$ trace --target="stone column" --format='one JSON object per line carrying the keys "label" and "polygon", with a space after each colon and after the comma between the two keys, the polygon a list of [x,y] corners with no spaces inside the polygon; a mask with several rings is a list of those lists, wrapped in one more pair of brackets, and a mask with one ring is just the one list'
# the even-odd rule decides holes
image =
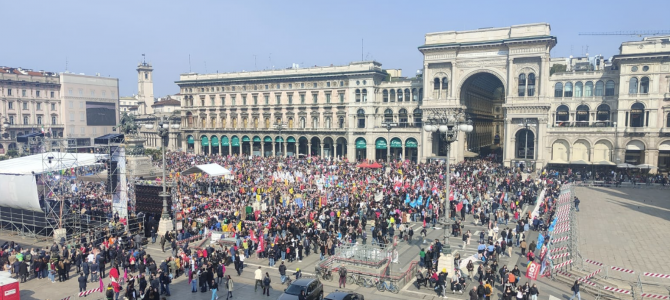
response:
{"label": "stone column", "polygon": [[308,156],[311,155],[311,140],[312,139],[308,140],[307,154]]}
{"label": "stone column", "polygon": [[276,156],[276,142],[272,142],[272,156]]}
{"label": "stone column", "polygon": [[282,151],[282,156],[285,157],[288,155],[286,154],[287,148],[287,142],[285,141],[281,143],[282,150],[281,153]]}
{"label": "stone column", "polygon": [[324,144],[322,141],[320,144],[320,157],[324,157]]}
{"label": "stone column", "polygon": [[[208,149],[208,153],[211,154],[212,154],[212,142],[213,141],[209,140]],[[207,137],[210,138],[211,140],[211,137]]]}

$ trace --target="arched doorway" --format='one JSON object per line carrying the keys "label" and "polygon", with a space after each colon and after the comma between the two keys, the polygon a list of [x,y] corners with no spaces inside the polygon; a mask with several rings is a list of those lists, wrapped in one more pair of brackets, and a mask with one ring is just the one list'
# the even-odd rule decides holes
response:
{"label": "arched doorway", "polygon": [[230,150],[229,152],[230,145],[230,141],[228,137],[224,135],[225,136],[222,136],[220,141],[221,147],[221,152],[222,156],[225,156],[230,155]]}
{"label": "arched doorway", "polygon": [[284,143],[285,141],[283,137],[279,136],[278,135],[275,139],[275,156],[279,156],[280,157],[285,156]]}
{"label": "arched doorway", "polygon": [[260,137],[258,136],[254,136],[252,142],[253,152],[252,153],[253,156],[262,156],[262,141]]}
{"label": "arched doorway", "polygon": [[289,136],[286,140],[287,145],[286,146],[286,155],[289,156],[295,156],[297,151],[296,140],[293,136]]}
{"label": "arched doorway", "polygon": [[626,146],[625,159],[625,163],[636,165],[645,163],[644,157],[645,155],[645,147],[644,143],[638,140],[634,140],[629,142]]}
{"label": "arched doorway", "polygon": [[347,156],[347,141],[345,138],[341,137],[336,140],[335,155],[342,158],[346,158]]}
{"label": "arched doorway", "polygon": [[408,138],[405,142],[405,154],[404,158],[411,161],[416,163],[418,159],[418,143],[416,139],[412,138]]}
{"label": "arched doorway", "polygon": [[596,142],[593,148],[593,161],[594,163],[603,162],[611,162],[612,153],[612,149],[613,149],[612,145],[609,141],[605,140],[601,140],[601,141]]}
{"label": "arched doorway", "polygon": [[670,140],[661,143],[658,148],[659,150],[657,167],[658,167],[660,172],[668,172],[670,169]]}
{"label": "arched doorway", "polygon": [[201,135],[201,145],[202,149],[201,153],[203,153],[206,155],[210,154],[209,151],[209,140],[207,136],[203,135],[202,137]]}
{"label": "arched doorway", "polygon": [[534,156],[535,151],[534,147],[535,143],[535,139],[534,134],[530,129],[522,129],[517,131],[515,141],[516,139],[515,152],[517,159],[532,160],[534,159],[535,155]]}
{"label": "arched doorway", "polygon": [[252,153],[251,150],[251,139],[247,136],[246,135],[242,137],[241,154],[244,155],[249,155]]}
{"label": "arched doorway", "polygon": [[[473,131],[466,135],[465,144],[465,150],[481,154],[489,153],[495,142],[494,140],[496,133],[494,130],[496,124],[503,124],[504,116],[504,112],[502,106],[505,101],[505,87],[501,79],[492,73],[481,72],[468,77],[461,86],[460,99],[460,104],[466,106],[465,111],[471,119],[473,123]],[[439,155],[446,155],[446,145],[443,135],[438,133],[432,133],[439,136]],[[435,135],[433,140],[438,140]],[[501,131],[499,135],[505,131]]]}
{"label": "arched doorway", "polygon": [[367,159],[367,144],[366,140],[362,137],[360,137],[356,139],[355,144],[356,151],[355,156],[356,160],[359,161]]}
{"label": "arched doorway", "polygon": [[311,140],[311,147],[310,152],[309,154],[313,156],[320,156],[322,155],[321,150],[321,140],[317,137],[313,137]]}
{"label": "arched doorway", "polygon": [[309,150],[308,147],[308,139],[305,137],[300,137],[298,141],[298,156],[304,156],[308,155]]}
{"label": "arched doorway", "polygon": [[192,135],[188,135],[187,138],[187,152],[192,153],[194,152],[194,146],[195,142],[194,141],[194,137]]}
{"label": "arched doorway", "polygon": [[239,137],[235,136],[232,136],[231,139],[231,154],[238,155],[242,154],[241,153],[241,146]]}
{"label": "arched doorway", "polygon": [[376,139],[375,144],[375,158],[376,160],[387,161],[387,153],[388,149],[387,140],[381,137]]}
{"label": "arched doorway", "polygon": [[552,156],[551,163],[568,163],[569,159],[569,144],[564,140],[558,140],[553,143],[552,148]]}
{"label": "arched doorway", "polygon": [[[263,147],[264,153],[262,154],[266,157],[269,157],[273,155],[273,146],[272,142],[273,142],[272,138],[269,136],[265,136],[263,139]],[[266,123],[270,124],[269,123],[269,119],[266,120],[268,120]]]}
{"label": "arched doorway", "polygon": [[326,137],[323,141],[324,145],[323,150],[323,156],[326,157],[330,157],[334,155],[334,142],[332,138],[330,137]]}
{"label": "arched doorway", "polygon": [[212,154],[218,154],[220,153],[219,146],[219,140],[217,136],[211,136],[210,142],[212,151]]}

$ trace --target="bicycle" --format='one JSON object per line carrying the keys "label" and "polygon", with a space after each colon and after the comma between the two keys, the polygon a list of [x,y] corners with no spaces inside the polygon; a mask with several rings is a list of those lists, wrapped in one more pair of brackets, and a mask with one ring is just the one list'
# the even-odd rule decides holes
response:
{"label": "bicycle", "polygon": [[333,279],[332,273],[331,270],[327,270],[323,271],[323,269],[319,267],[316,267],[315,272],[316,270],[316,277],[318,278],[322,278],[323,280],[332,281]]}
{"label": "bicycle", "polygon": [[292,284],[292,280],[290,276],[287,276],[286,279],[283,284],[286,284],[287,287],[291,285]]}
{"label": "bicycle", "polygon": [[347,283],[350,284],[354,284],[354,283],[360,286],[367,287],[365,288],[373,286],[373,284],[372,280],[364,277],[363,275],[359,274],[349,274],[347,277]]}
{"label": "bicycle", "polygon": [[383,280],[377,279],[376,280],[376,286],[378,291],[382,292],[386,290],[395,294],[399,293],[399,289],[396,285],[389,281],[389,283]]}

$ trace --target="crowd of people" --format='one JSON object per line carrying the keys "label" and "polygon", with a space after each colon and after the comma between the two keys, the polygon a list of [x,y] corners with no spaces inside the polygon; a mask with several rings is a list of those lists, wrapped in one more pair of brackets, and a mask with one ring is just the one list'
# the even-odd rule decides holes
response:
{"label": "crowd of people", "polygon": [[[198,155],[181,152],[167,152],[166,157],[168,180],[174,182],[171,214],[180,229],[158,236],[158,217],[148,216],[146,225],[151,231],[150,243],[159,243],[162,249],[172,252],[165,260],[155,260],[141,247],[145,242],[143,232],[132,232],[109,208],[109,197],[105,192],[104,183],[80,182],[72,192],[79,210],[97,211],[110,221],[108,227],[83,234],[74,241],[64,241],[44,249],[25,249],[13,244],[3,248],[0,265],[11,270],[20,278],[49,278],[51,282],[68,280],[71,273],[78,277],[80,289],[85,290],[87,284],[108,277],[112,279],[105,292],[116,299],[121,295],[129,299],[159,299],[160,295],[169,296],[171,281],[179,276],[186,276],[193,292],[211,292],[214,300],[221,283],[232,297],[234,282],[226,267],[232,267],[239,276],[244,270],[244,260],[253,256],[265,260],[269,266],[279,265],[281,283],[289,277],[288,265],[310,255],[318,255],[322,259],[335,255],[338,247],[344,243],[374,243],[384,247],[397,236],[412,241],[414,233],[411,223],[419,223],[423,238],[427,228],[433,227],[445,213],[458,224],[470,217],[484,228],[485,235],[479,237],[479,243],[485,246],[479,254],[485,265],[478,272],[480,281],[492,284],[490,272],[508,278],[507,273],[496,273],[498,257],[505,249],[525,243],[523,234],[538,223],[521,213],[524,205],[534,204],[539,190],[547,185],[546,181],[526,178],[518,171],[486,159],[466,161],[451,166],[449,195],[445,186],[447,173],[442,163],[434,162],[417,164],[407,161],[383,162],[381,168],[361,168],[358,163],[331,158],[309,157],[265,157]],[[437,239],[422,253],[420,264],[427,269],[426,282],[433,280],[446,291],[448,271],[437,266],[442,244]],[[214,162],[230,170],[232,175],[214,177],[206,174],[182,175],[183,171],[193,166]],[[222,238],[228,241],[217,246],[198,247],[190,242],[191,237],[203,235],[212,231],[223,232]],[[456,235],[463,234],[464,245],[470,241],[469,233],[462,233],[458,225],[451,230]],[[454,284],[463,281],[459,272],[455,272]],[[160,184],[160,178],[143,183]],[[302,272],[298,269],[291,274],[298,278]],[[260,283],[264,285],[265,280],[261,273]],[[504,268],[511,275],[516,271]],[[497,241],[498,236],[504,237],[502,242]]]}

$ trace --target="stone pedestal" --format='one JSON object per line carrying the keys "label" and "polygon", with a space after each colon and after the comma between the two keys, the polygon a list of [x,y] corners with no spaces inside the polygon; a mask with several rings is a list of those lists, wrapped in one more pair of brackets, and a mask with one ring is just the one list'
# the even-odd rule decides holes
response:
{"label": "stone pedestal", "polygon": [[162,175],[162,171],[157,167],[153,166],[150,156],[144,155],[137,155],[133,154],[133,149],[142,148],[146,139],[134,136],[126,136],[125,140],[126,162],[126,174],[129,178],[140,177],[148,178]]}
{"label": "stone pedestal", "polygon": [[55,229],[53,232],[53,234],[54,242],[60,244],[61,238],[65,238],[67,241],[66,230],[65,228],[60,228],[62,229]]}
{"label": "stone pedestal", "polygon": [[173,223],[171,219],[160,218],[159,224],[157,232],[158,235],[163,235],[167,232],[174,230]]}

